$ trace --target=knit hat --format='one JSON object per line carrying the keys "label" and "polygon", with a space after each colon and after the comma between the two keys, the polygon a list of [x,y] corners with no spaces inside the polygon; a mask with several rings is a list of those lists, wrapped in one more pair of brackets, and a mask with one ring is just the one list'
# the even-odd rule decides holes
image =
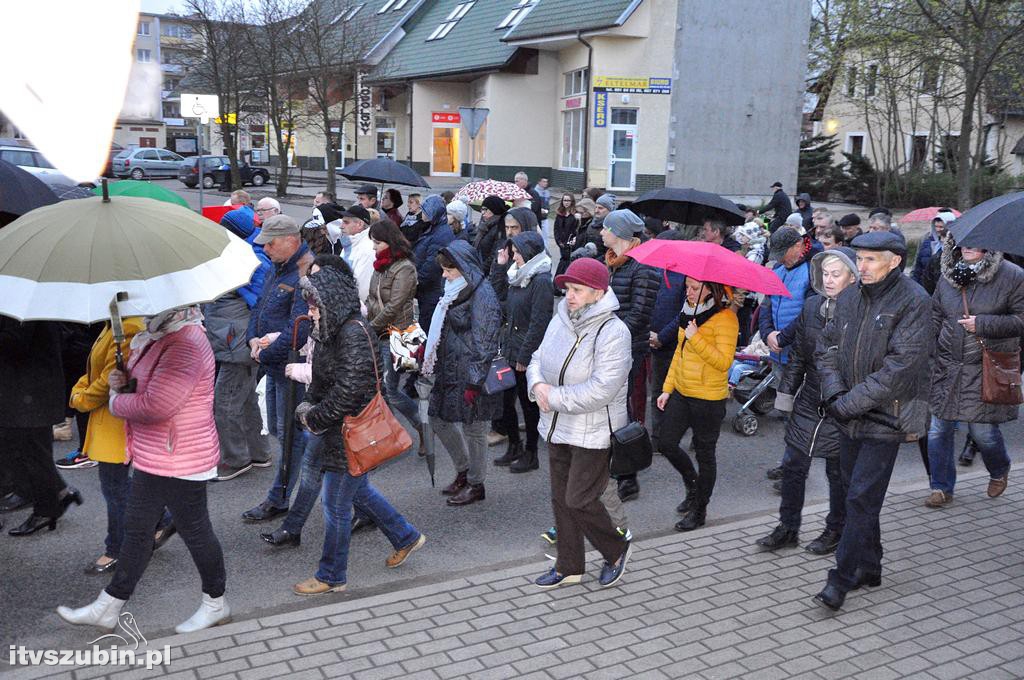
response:
{"label": "knit hat", "polygon": [[555,285],[561,289],[565,289],[567,283],[574,283],[598,290],[607,290],[609,283],[609,272],[604,263],[589,257],[582,257],[573,261],[568,267],[564,274],[555,277]]}
{"label": "knit hat", "polygon": [[606,208],[610,211],[616,211],[616,198],[613,194],[605,193],[596,200],[596,204],[600,205]]}
{"label": "knit hat", "polygon": [[770,238],[769,260],[773,260],[779,262],[783,256],[790,248],[799,243],[803,238],[797,230],[791,226],[782,226]]}
{"label": "knit hat", "polygon": [[456,199],[449,203],[446,208],[447,214],[452,215],[461,223],[465,221],[468,215],[469,208],[463,201]]}
{"label": "knit hat", "polygon": [[596,207],[596,203],[590,198],[584,197],[576,204],[577,208],[585,210],[592,216],[594,215]]}
{"label": "knit hat", "polygon": [[495,195],[490,195],[485,197],[482,203],[482,207],[486,208],[496,215],[504,215],[508,210],[508,204],[502,199]]}
{"label": "knit hat", "polygon": [[791,226],[798,229],[799,231],[803,231],[803,223],[804,219],[802,214],[798,212],[792,212],[787,218],[785,224],[787,226]]}
{"label": "knit hat", "polygon": [[900,256],[905,257],[907,253],[907,246],[906,241],[902,234],[889,231],[881,231],[877,232],[870,232],[857,236],[852,240],[851,245],[854,249],[860,250],[881,251],[888,251]]}
{"label": "knit hat", "polygon": [[617,237],[627,241],[634,238],[634,234],[642,230],[644,225],[643,220],[634,213],[628,210],[614,210],[605,217],[603,227],[611,232]]}
{"label": "knit hat", "polygon": [[838,220],[838,225],[841,227],[849,227],[861,225],[861,221],[858,215],[851,213],[846,215],[845,215]]}

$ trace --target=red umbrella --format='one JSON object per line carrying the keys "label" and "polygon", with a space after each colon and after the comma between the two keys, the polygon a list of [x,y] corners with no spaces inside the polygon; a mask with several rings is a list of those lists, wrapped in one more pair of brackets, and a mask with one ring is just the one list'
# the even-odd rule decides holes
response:
{"label": "red umbrella", "polygon": [[[920,222],[931,222],[943,208],[933,206],[925,208],[917,209],[905,215],[899,220],[901,223]],[[947,209],[957,217],[962,216],[959,211],[952,209]]]}
{"label": "red umbrella", "polygon": [[705,282],[714,282],[750,291],[787,297],[792,296],[779,277],[772,271],[751,261],[717,244],[706,242],[666,240],[653,239],[629,250],[628,255],[643,264],[680,273]]}

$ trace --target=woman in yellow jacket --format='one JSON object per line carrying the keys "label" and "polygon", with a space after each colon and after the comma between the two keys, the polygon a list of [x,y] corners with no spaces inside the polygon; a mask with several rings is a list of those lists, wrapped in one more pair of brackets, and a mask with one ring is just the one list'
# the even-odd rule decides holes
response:
{"label": "woman in yellow jacket", "polygon": [[[687,498],[676,508],[684,517],[674,526],[677,531],[692,531],[705,523],[707,505],[712,494],[716,478],[716,446],[725,412],[728,393],[727,373],[733,361],[739,332],[737,316],[729,305],[724,288],[720,284],[700,281],[686,277],[686,300],[680,314],[679,341],[656,406],[664,412],[655,446],[682,476]],[[692,441],[699,473],[687,453],[679,448],[680,439],[690,427],[693,431]]]}
{"label": "woman in yellow jacket", "polygon": [[[112,415],[108,409],[109,397],[108,375],[116,366],[115,344],[111,328],[108,322],[93,345],[86,366],[86,372],[72,389],[69,403],[72,408],[89,415],[83,451],[90,459],[97,461],[102,494],[107,506],[107,531],[104,554],[86,567],[85,573],[96,574],[112,571],[116,565],[124,534],[125,522],[124,516],[130,489],[130,467],[125,464],[126,438],[124,421]],[[131,339],[145,326],[141,317],[124,318],[125,339],[121,348],[126,360]]]}

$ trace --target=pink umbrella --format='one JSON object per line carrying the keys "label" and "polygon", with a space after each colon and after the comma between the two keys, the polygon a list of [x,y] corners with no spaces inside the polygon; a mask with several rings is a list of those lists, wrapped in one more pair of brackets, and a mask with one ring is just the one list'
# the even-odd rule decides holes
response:
{"label": "pink umbrella", "polygon": [[456,193],[455,198],[461,200],[469,205],[479,206],[488,195],[495,195],[507,202],[513,202],[532,199],[530,194],[513,183],[490,180],[485,180],[467,184]]}
{"label": "pink umbrella", "polygon": [[662,240],[654,239],[629,250],[628,255],[639,262],[654,267],[677,272],[704,282],[714,282],[754,292],[792,297],[781,280],[774,272],[747,259],[717,244],[707,242]]}
{"label": "pink umbrella", "polygon": [[[899,220],[901,223],[920,222],[930,222],[935,219],[936,215],[944,209],[934,206],[925,208],[917,209],[905,215]],[[953,209],[949,209],[956,217],[960,217],[962,213]]]}

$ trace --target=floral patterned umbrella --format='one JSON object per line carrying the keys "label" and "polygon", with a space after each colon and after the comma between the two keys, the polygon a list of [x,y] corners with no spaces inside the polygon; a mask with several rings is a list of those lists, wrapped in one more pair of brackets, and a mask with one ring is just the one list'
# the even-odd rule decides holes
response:
{"label": "floral patterned umbrella", "polygon": [[531,195],[513,183],[490,180],[468,183],[456,193],[455,198],[473,206],[479,206],[488,195],[495,195],[507,202],[513,202],[531,199]]}

